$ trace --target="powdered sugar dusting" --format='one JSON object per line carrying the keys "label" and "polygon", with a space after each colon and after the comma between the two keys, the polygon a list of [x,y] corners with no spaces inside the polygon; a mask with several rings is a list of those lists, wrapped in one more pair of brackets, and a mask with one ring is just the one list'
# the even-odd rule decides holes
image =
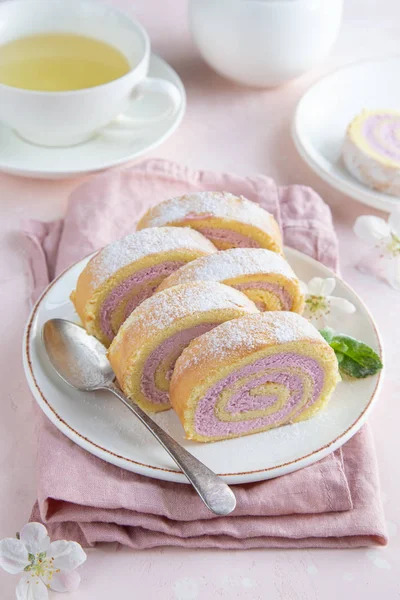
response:
{"label": "powdered sugar dusting", "polygon": [[190,228],[162,227],[143,230],[129,235],[103,248],[90,262],[88,266],[91,270],[95,287],[101,285],[119,270],[129,264],[146,256],[179,249],[188,249],[200,251],[204,253],[211,253],[216,252],[215,246],[200,233]]}
{"label": "powdered sugar dusting", "polygon": [[237,221],[263,229],[274,235],[272,224],[274,220],[271,214],[257,204],[241,196],[236,196],[228,192],[219,192],[203,191],[189,194],[164,201],[149,210],[145,216],[145,227],[152,227],[165,225],[184,220],[197,219],[201,217],[218,217]]}
{"label": "powdered sugar dusting", "polygon": [[149,331],[161,330],[171,325],[179,319],[192,315],[194,320],[192,324],[196,324],[196,317],[205,312],[222,309],[237,309],[244,312],[259,313],[255,304],[239,291],[220,283],[214,282],[193,282],[179,285],[157,293],[143,302],[128,318],[121,327],[114,341],[121,339],[126,331],[135,323],[145,319],[146,325]]}
{"label": "powdered sugar dusting", "polygon": [[297,280],[295,274],[285,259],[276,253],[266,249],[246,248],[234,248],[232,249],[218,252],[207,256],[201,257],[181,267],[163,282],[162,288],[184,282],[200,280],[222,281],[244,275],[252,275],[273,273],[284,276],[292,280]]}
{"label": "powdered sugar dusting", "polygon": [[229,360],[231,353],[237,350],[245,352],[251,352],[261,348],[272,341],[278,344],[282,344],[306,339],[323,341],[322,337],[312,324],[297,313],[281,311],[274,311],[244,316],[222,324],[202,336],[201,340],[193,341],[183,353],[177,363],[175,370],[177,376],[191,364],[197,364],[204,360]]}

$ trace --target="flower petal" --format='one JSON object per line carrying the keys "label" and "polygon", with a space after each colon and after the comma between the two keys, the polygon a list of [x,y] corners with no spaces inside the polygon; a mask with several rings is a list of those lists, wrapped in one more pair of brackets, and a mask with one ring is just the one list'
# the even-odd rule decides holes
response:
{"label": "flower petal", "polygon": [[329,320],[327,315],[323,314],[318,314],[320,315],[311,315],[308,319],[312,324],[315,328],[319,330],[324,328],[329,324]]}
{"label": "flower petal", "polygon": [[400,256],[396,256],[388,260],[387,269],[387,279],[390,285],[396,290],[400,290]]}
{"label": "flower petal", "polygon": [[400,209],[396,208],[390,215],[388,221],[390,227],[392,232],[393,233],[398,237],[400,237]]}
{"label": "flower petal", "polygon": [[300,280],[299,279],[300,289],[304,296],[308,294],[308,286],[304,281]]}
{"label": "flower petal", "polygon": [[356,307],[349,301],[340,297],[330,296],[327,298],[331,307],[333,307],[343,313],[352,314],[356,311]]}
{"label": "flower petal", "polygon": [[321,293],[324,280],[323,278],[318,277],[314,277],[309,281],[308,286],[308,294],[310,295],[319,296],[323,294]]}
{"label": "flower petal", "polygon": [[81,579],[79,573],[76,571],[62,571],[58,573],[54,573],[50,582],[50,588],[57,592],[70,592],[75,591],[78,587]]}
{"label": "flower petal", "polygon": [[336,285],[336,280],[333,278],[329,277],[322,280],[321,289],[321,295],[324,296],[329,296],[332,292],[334,289]]}
{"label": "flower petal", "polygon": [[54,567],[57,569],[71,570],[76,568],[82,564],[85,561],[87,557],[81,546],[76,542],[61,540],[59,541],[51,542],[48,553],[48,556],[54,558]]}
{"label": "flower petal", "polygon": [[21,541],[24,543],[29,553],[35,554],[41,552],[47,552],[50,544],[50,539],[47,533],[47,529],[40,523],[33,522],[27,524],[21,529],[20,536]]}
{"label": "flower petal", "polygon": [[353,227],[353,230],[356,236],[368,243],[374,243],[390,236],[391,226],[381,218],[373,216],[362,216],[357,218]]}
{"label": "flower petal", "polygon": [[21,572],[29,563],[28,552],[23,542],[15,538],[7,538],[0,541],[0,566],[9,573],[14,574]]}
{"label": "flower petal", "polygon": [[17,600],[48,600],[48,590],[46,586],[39,578],[36,577],[32,578],[28,573],[23,575],[17,585],[16,592],[16,596]]}

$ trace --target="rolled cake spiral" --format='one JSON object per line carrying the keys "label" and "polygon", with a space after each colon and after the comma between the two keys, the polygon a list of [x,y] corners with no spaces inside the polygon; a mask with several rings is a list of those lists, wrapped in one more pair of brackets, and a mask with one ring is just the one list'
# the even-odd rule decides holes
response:
{"label": "rolled cake spiral", "polygon": [[351,122],[348,128],[342,152],[344,163],[351,174],[360,181],[374,189],[400,197],[400,112],[377,110],[375,111],[364,111]]}
{"label": "rolled cake spiral", "polygon": [[79,276],[76,289],[71,295],[71,299],[86,330],[108,346],[124,320],[142,301],[152,295],[162,280],[182,265],[201,256],[216,252],[216,248],[201,234],[189,228],[162,227],[144,230],[127,236],[118,241],[107,246],[92,258]]}
{"label": "rolled cake spiral", "polygon": [[226,249],[236,247],[257,247],[266,248],[276,252],[282,252],[282,241],[279,227],[273,216],[257,204],[248,200],[242,196],[238,197],[226,192],[198,192],[164,201],[149,210],[139,222],[138,229],[143,229],[149,227],[169,225],[178,226],[188,226],[197,230],[211,240],[218,249]]}
{"label": "rolled cake spiral", "polygon": [[171,403],[178,415],[185,430],[187,438],[203,442],[208,442],[252,434],[290,423],[310,418],[325,405],[339,380],[337,359],[333,350],[312,325],[298,314],[291,312],[267,312],[257,315],[247,315],[219,326],[195,340],[185,349],[176,363],[171,382],[170,393]]}
{"label": "rolled cake spiral", "polygon": [[108,356],[119,383],[125,394],[147,411],[161,411],[170,408],[169,393],[169,383],[176,359],[191,340],[227,320],[234,319],[248,313],[258,313],[256,306],[243,293],[216,282],[197,282],[176,286],[157,293],[143,302],[128,318],[120,328],[109,349]]}
{"label": "rolled cake spiral", "polygon": [[292,311],[301,313],[304,306],[304,298],[299,281],[288,263],[281,255],[265,249],[247,248],[236,248],[201,257],[183,266],[166,278],[159,287],[158,291],[179,284],[194,281],[217,281],[238,289],[247,295],[261,311],[270,310],[279,310]]}

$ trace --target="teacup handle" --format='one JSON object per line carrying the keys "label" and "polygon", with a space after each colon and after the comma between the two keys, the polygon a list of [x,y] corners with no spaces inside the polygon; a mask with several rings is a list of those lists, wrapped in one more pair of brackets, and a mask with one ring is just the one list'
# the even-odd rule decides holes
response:
{"label": "teacup handle", "polygon": [[163,113],[148,118],[132,117],[122,114],[118,116],[107,126],[100,133],[107,136],[117,135],[130,132],[134,129],[136,129],[142,125],[146,125],[163,121],[165,118],[174,116],[180,108],[182,100],[181,94],[178,88],[170,82],[160,78],[150,77],[146,77],[136,85],[131,95],[132,100],[139,98],[148,93],[159,93],[168,97],[169,105]]}

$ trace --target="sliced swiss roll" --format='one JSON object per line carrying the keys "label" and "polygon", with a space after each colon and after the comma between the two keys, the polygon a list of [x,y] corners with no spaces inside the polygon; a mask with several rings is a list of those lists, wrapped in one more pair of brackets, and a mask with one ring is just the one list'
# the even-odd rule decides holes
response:
{"label": "sliced swiss roll", "polygon": [[76,289],[71,295],[71,299],[82,322],[88,333],[96,337],[108,347],[122,323],[141,302],[152,295],[162,280],[184,264],[201,256],[217,252],[212,243],[198,232],[188,228],[163,227],[144,230],[127,236],[105,247],[90,260],[78,278]]}
{"label": "sliced swiss roll", "polygon": [[400,112],[392,110],[377,110],[369,111],[365,110],[352,121],[348,127],[342,151],[343,160],[349,172],[358,180],[374,189],[400,197]]}
{"label": "sliced swiss roll", "polygon": [[304,305],[304,296],[301,290],[300,283],[295,274],[285,259],[280,255],[267,249],[245,248],[236,248],[218,252],[195,260],[178,269],[164,280],[158,288],[159,291],[178,284],[196,281],[217,281],[238,289],[247,295],[257,306],[261,311],[282,310],[287,311],[302,312]]}
{"label": "sliced swiss roll", "polygon": [[171,403],[178,415],[185,430],[187,438],[202,442],[209,442],[257,433],[276,427],[310,418],[326,404],[339,380],[338,365],[334,351],[311,324],[298,314],[291,312],[266,312],[256,315],[247,315],[233,321],[224,323],[190,343],[176,363],[171,382],[170,393]]}
{"label": "sliced swiss roll", "polygon": [[188,226],[197,230],[211,240],[218,249],[226,249],[236,247],[255,247],[266,248],[276,252],[282,252],[282,240],[279,227],[273,216],[257,204],[241,196],[239,197],[227,192],[197,192],[164,201],[150,209],[138,223],[138,230],[150,227],[170,225],[175,226]]}
{"label": "sliced swiss roll", "polygon": [[125,394],[147,411],[161,411],[170,408],[169,393],[170,380],[176,360],[190,341],[226,321],[237,318],[249,313],[259,313],[255,305],[241,292],[217,282],[196,282],[177,286],[157,293],[143,302],[128,318],[120,328],[108,351],[108,356],[118,381]]}

